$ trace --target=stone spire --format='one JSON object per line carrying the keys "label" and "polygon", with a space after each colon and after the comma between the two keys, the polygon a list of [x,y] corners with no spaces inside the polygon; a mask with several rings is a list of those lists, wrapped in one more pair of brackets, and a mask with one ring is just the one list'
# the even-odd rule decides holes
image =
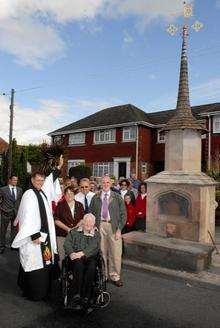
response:
{"label": "stone spire", "polygon": [[180,69],[179,86],[177,103],[176,110],[172,118],[168,122],[161,130],[162,131],[174,130],[183,129],[191,129],[198,130],[202,132],[206,131],[205,127],[197,121],[197,120],[192,114],[189,97],[188,69],[187,50],[188,25],[183,25],[183,32],[182,37],[183,39],[182,43],[181,62]]}

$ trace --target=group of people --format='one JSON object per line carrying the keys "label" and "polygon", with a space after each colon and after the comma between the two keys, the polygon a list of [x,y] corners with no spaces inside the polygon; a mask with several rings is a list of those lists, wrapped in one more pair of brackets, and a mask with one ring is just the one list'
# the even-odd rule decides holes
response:
{"label": "group of people", "polygon": [[[68,255],[70,267],[74,272],[77,281],[76,286],[75,299],[85,302],[90,302],[92,283],[94,279],[96,258],[100,250],[105,264],[105,276],[118,287],[123,286],[121,275],[122,245],[122,234],[134,230],[145,230],[146,210],[146,184],[135,179],[134,181],[122,178],[118,185],[114,185],[108,175],[103,176],[98,187],[96,181],[85,178],[80,180],[79,187],[76,178],[68,179],[60,187],[59,176],[63,162],[62,155],[58,167],[47,177],[41,172],[32,173],[31,186],[22,196],[22,191],[16,187],[16,191],[12,190],[14,176],[10,179],[6,191],[1,189],[0,193],[2,197],[1,208],[2,215],[1,222],[1,254],[5,248],[5,234],[10,220],[12,224],[12,249],[19,248],[20,264],[18,282],[25,296],[32,300],[40,300],[47,296],[50,288],[52,268],[58,253],[60,269],[64,258]],[[13,211],[10,211],[10,216],[5,213],[3,204],[8,197],[14,205]],[[17,233],[14,239],[16,225]]]}
{"label": "group of people", "polygon": [[[131,179],[121,178],[117,181],[113,179],[110,179],[111,183],[111,190],[115,192],[120,194],[123,199],[125,203],[127,214],[127,220],[122,232],[123,233],[129,232],[135,230],[139,230],[146,231],[146,218],[147,196],[147,186],[146,182],[138,180],[135,174],[132,174]],[[92,176],[90,179],[82,178],[78,186],[77,180],[74,176],[66,179],[64,183],[62,178],[61,181],[61,186],[64,193],[65,187],[70,186],[73,188],[75,196],[75,200],[79,202],[83,205],[85,213],[87,213],[91,200],[94,195],[99,193],[102,188],[102,183],[98,183]]]}

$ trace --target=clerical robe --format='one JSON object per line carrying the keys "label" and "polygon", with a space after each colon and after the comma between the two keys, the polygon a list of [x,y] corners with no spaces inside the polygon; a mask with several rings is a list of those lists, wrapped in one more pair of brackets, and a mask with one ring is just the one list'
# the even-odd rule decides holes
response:
{"label": "clerical robe", "polygon": [[[50,283],[50,276],[51,268],[54,262],[54,256],[57,252],[56,238],[55,231],[54,221],[52,213],[52,202],[60,192],[58,179],[54,180],[55,177],[54,173],[47,177],[41,191],[39,191],[34,188],[28,189],[24,194],[22,198],[18,212],[17,218],[19,222],[19,231],[13,242],[12,247],[19,248],[20,262],[21,266],[20,267],[18,282],[24,293],[28,298],[35,300],[41,299],[47,295]],[[39,238],[43,242],[39,245],[34,243],[33,240]]]}

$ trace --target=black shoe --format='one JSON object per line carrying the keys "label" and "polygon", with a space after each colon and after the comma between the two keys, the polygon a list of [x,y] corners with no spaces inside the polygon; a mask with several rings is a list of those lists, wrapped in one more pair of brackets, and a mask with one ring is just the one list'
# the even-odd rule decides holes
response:
{"label": "black shoe", "polygon": [[5,248],[1,248],[0,250],[0,254],[3,254],[5,250]]}
{"label": "black shoe", "polygon": [[10,247],[11,251],[18,251],[18,249],[16,248],[11,247],[11,249]]}
{"label": "black shoe", "polygon": [[82,310],[82,308],[81,304],[73,304],[72,309],[78,311]]}
{"label": "black shoe", "polygon": [[121,279],[120,279],[116,281],[113,281],[114,285],[118,287],[122,287],[123,285],[123,283]]}
{"label": "black shoe", "polygon": [[89,304],[89,299],[87,298],[83,298],[82,302],[82,306],[85,308],[89,308],[87,307],[91,304]]}
{"label": "black shoe", "polygon": [[91,314],[94,310],[94,308],[90,306],[86,309],[86,313],[89,314]]}
{"label": "black shoe", "polygon": [[75,304],[79,304],[81,300],[81,298],[79,294],[75,294],[73,297],[73,303]]}

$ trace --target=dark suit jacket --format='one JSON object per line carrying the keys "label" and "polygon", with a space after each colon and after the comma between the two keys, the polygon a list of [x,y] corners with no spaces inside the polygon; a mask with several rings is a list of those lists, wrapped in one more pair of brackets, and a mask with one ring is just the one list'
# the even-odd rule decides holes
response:
{"label": "dark suit jacket", "polygon": [[5,186],[0,188],[0,208],[2,215],[11,216],[13,215],[16,216],[20,203],[22,195],[22,190],[20,187],[16,187],[17,193],[17,197],[15,202],[14,202],[9,186]]}
{"label": "dark suit jacket", "polygon": [[[108,209],[109,211],[113,233],[115,233],[117,229],[123,230],[122,229],[126,222],[127,218],[127,214],[125,206],[124,201],[120,195],[118,193],[111,191],[110,196]],[[101,220],[101,213],[102,207],[101,192],[100,192],[95,195],[94,196],[91,201],[89,210],[96,218],[96,226],[99,228]]]}

